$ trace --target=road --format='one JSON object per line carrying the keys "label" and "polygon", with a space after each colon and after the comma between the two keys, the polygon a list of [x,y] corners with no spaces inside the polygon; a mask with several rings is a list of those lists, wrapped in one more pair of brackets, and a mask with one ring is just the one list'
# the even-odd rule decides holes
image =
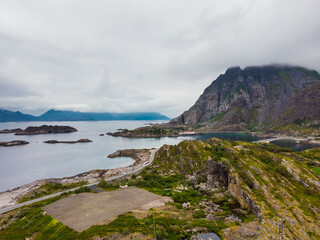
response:
{"label": "road", "polygon": [[[62,193],[66,193],[72,191],[74,191],[81,187],[78,187],[56,193],[39,198],[35,199],[29,201],[14,205],[4,208],[0,209],[0,214],[16,209],[20,207],[35,203],[41,201],[57,196],[61,195]],[[125,176],[131,174],[133,174],[141,170],[147,166],[148,166],[153,162],[155,153],[159,149],[153,149],[152,148],[151,153],[148,164],[135,169],[133,171],[129,171],[124,174],[107,178],[104,179],[107,181],[111,181]],[[98,184],[100,182],[96,182],[91,184],[83,185],[90,187]]]}

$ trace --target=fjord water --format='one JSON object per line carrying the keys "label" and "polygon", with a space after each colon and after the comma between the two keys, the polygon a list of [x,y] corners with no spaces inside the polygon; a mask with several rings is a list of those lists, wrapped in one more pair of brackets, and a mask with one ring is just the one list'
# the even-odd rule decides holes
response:
{"label": "fjord water", "polygon": [[[119,128],[127,128],[132,129],[143,125],[147,122],[139,121],[102,121],[100,122],[20,122],[0,123],[0,129],[20,128],[24,129],[29,126],[54,125],[65,125],[77,128],[79,132],[59,134],[52,134],[21,136],[16,136],[13,134],[0,134],[0,141],[25,140],[31,144],[21,146],[5,147],[0,147],[0,192],[40,179],[46,178],[72,176],[89,170],[113,168],[130,165],[133,161],[131,158],[119,158],[111,159],[106,156],[119,149],[132,148],[145,148],[158,147],[165,143],[173,144],[178,142],[174,139],[136,139],[120,138],[108,136],[98,136],[102,133],[104,134],[110,131],[115,131]],[[88,138],[94,142],[88,143],[64,144],[46,144],[42,141],[51,140],[77,140],[83,138]]]}
{"label": "fjord water", "polygon": [[[194,136],[189,136],[174,138],[127,138],[107,136],[98,136],[102,133],[111,132],[115,131],[119,128],[124,128],[133,129],[144,125],[150,121],[93,121],[91,122],[20,122],[0,123],[0,129],[25,128],[29,126],[54,125],[67,125],[77,128],[79,132],[59,134],[32,135],[28,136],[16,136],[13,134],[0,134],[0,141],[23,140],[30,142],[28,145],[0,148],[0,192],[40,179],[47,178],[72,176],[87,171],[95,169],[107,169],[130,165],[134,161],[130,158],[118,158],[111,159],[106,156],[119,149],[136,148],[158,148],[165,144],[176,144],[184,140],[191,139],[198,139],[205,140],[209,138],[216,137],[224,139],[247,141],[254,141],[258,139],[247,134],[233,133],[227,133],[205,134]],[[46,144],[42,141],[51,140],[77,140],[83,138],[88,138],[94,141],[90,143],[62,144]]]}

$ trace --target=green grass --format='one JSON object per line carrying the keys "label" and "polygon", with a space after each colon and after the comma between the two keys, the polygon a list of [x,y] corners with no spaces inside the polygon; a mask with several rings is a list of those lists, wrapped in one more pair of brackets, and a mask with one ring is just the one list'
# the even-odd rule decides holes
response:
{"label": "green grass", "polygon": [[18,201],[20,203],[28,201],[34,199],[38,198],[55,193],[81,186],[82,186],[88,183],[85,181],[81,181],[81,182],[65,184],[64,185],[60,183],[53,183],[55,182],[43,184],[42,186],[35,190],[31,192],[22,198]]}
{"label": "green grass", "polygon": [[318,175],[320,176],[320,167],[312,167],[311,169]]}
{"label": "green grass", "polygon": [[97,187],[98,187],[103,190],[105,191],[109,191],[116,190],[120,188],[120,184],[111,184],[106,182],[105,179],[101,179],[98,184]]}
{"label": "green grass", "polygon": [[116,219],[107,225],[95,225],[84,231],[79,233],[64,225],[42,211],[40,207],[46,204],[46,203],[30,206],[24,208],[17,214],[16,219],[13,223],[3,230],[0,231],[0,239],[24,240],[29,237],[39,240],[57,239],[66,240],[77,239],[82,240],[105,236],[111,233],[121,233],[125,235],[131,233],[139,232],[153,237],[154,229],[158,239],[164,239],[170,236],[170,239],[179,239],[190,238],[191,234],[185,231],[191,227],[205,227],[216,230],[222,227],[206,220],[199,220],[189,221],[167,217],[149,215],[147,218],[138,219],[130,214],[119,215]]}

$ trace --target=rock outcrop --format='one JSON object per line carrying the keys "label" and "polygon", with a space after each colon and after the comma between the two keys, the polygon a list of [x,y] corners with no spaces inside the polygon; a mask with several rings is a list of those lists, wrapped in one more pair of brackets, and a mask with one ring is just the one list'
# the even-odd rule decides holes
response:
{"label": "rock outcrop", "polygon": [[69,126],[47,125],[43,125],[41,126],[32,126],[28,127],[24,130],[19,132],[16,132],[15,135],[28,135],[45,134],[66,133],[70,133],[78,131],[77,129]]}
{"label": "rock outcrop", "polygon": [[0,134],[15,133],[24,131],[20,128],[15,128],[17,129],[6,129],[0,130]]}
{"label": "rock outcrop", "polygon": [[45,143],[51,144],[64,143],[68,144],[83,143],[92,142],[92,140],[88,139],[84,138],[86,139],[80,139],[76,141],[65,141],[49,140],[43,142]]}
{"label": "rock outcrop", "polygon": [[[313,121],[320,119],[319,110],[319,104],[305,108],[305,103],[315,102],[319,101],[317,92],[315,92],[315,87],[319,89],[320,75],[316,72],[299,67],[281,66],[264,66],[260,67],[248,67],[242,70],[240,67],[229,68],[226,72],[218,77],[203,93],[192,107],[181,115],[171,121],[171,123],[188,124],[194,125],[199,124],[205,126],[210,125],[210,128],[216,130],[228,130],[232,131],[241,130],[251,130],[255,129],[260,130],[274,125],[279,119],[283,119],[285,114],[291,109],[292,103],[301,101],[301,104],[297,104],[286,119],[290,122],[298,121],[303,116]],[[313,112],[313,108],[318,108]]]}
{"label": "rock outcrop", "polygon": [[115,152],[107,156],[109,158],[125,157],[129,157],[135,160],[134,166],[137,165],[141,164],[148,161],[149,159],[149,149],[126,149],[122,150],[118,150]]}
{"label": "rock outcrop", "polygon": [[0,142],[0,146],[6,147],[17,146],[29,144],[29,142],[22,140],[13,140],[15,141],[4,142]]}

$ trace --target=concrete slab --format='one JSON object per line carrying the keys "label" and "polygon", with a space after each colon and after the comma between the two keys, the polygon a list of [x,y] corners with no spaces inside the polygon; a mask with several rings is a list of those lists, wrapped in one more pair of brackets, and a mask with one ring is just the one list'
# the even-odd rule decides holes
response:
{"label": "concrete slab", "polygon": [[85,230],[91,226],[107,219],[112,218],[132,210],[137,209],[146,204],[155,200],[163,198],[160,196],[149,192],[145,190],[133,187],[129,187],[113,191],[100,193],[82,193],[64,198],[50,204],[42,208],[45,211],[50,215],[57,220],[79,232]]}

